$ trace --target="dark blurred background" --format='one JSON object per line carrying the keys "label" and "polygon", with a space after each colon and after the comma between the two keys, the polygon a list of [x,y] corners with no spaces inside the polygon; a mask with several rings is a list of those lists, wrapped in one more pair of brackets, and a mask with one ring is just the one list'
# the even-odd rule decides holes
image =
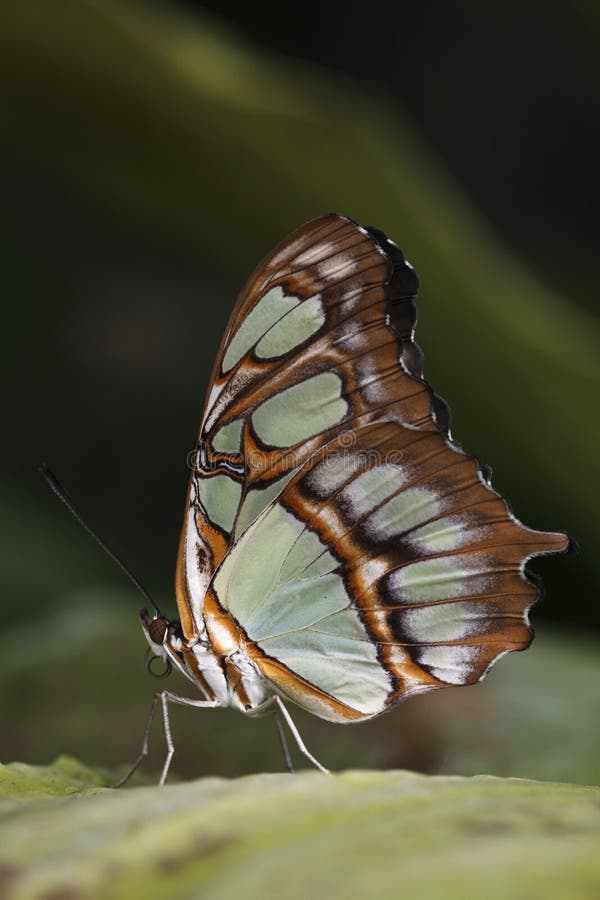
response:
{"label": "dark blurred background", "polygon": [[[1,247],[4,307],[4,440],[1,447],[3,500],[0,758],[43,762],[64,751],[95,764],[115,766],[135,756],[154,684],[142,668],[145,645],[136,620],[140,599],[51,496],[34,473],[42,459],[54,466],[92,524],[116,547],[165,608],[174,613],[173,569],[187,478],[186,456],[194,440],[209,372],[235,294],[256,263],[284,234],[307,219],[333,209],[385,229],[403,248],[421,276],[418,337],[426,358],[426,376],[452,407],[454,436],[494,469],[494,482],[528,525],[566,530],[580,542],[579,555],[537,562],[548,592],[532,616],[540,634],[531,651],[504,659],[483,685],[415,698],[382,720],[349,729],[297,716],[316,754],[333,766],[407,766],[425,771],[488,772],[581,781],[598,780],[600,581],[598,479],[598,325],[594,317],[598,279],[598,87],[600,8],[588,3],[435,3],[375,5],[360,15],[328,5],[282,8],[276,16],[271,5],[98,0],[22,0],[4,9],[0,26],[1,167],[4,226]],[[179,775],[232,774],[280,766],[272,722],[246,722],[237,713],[175,714]],[[163,740],[157,734],[150,769],[159,765]]]}

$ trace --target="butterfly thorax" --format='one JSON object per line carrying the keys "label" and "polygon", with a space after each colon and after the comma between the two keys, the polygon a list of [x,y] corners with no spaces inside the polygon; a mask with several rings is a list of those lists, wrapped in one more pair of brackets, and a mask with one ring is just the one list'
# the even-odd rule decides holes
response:
{"label": "butterfly thorax", "polygon": [[263,703],[272,692],[268,690],[267,683],[247,654],[242,642],[231,643],[227,653],[219,653],[214,650],[206,631],[188,642],[184,638],[180,624],[160,615],[151,620],[146,610],[141,611],[141,621],[143,630],[149,645],[154,654],[177,668],[182,674],[196,685],[208,700],[216,700],[220,706],[236,708],[246,713]]}

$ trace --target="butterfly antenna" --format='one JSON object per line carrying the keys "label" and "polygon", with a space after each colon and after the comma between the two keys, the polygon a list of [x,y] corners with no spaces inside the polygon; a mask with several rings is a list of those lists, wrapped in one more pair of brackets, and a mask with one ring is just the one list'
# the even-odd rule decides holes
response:
{"label": "butterfly antenna", "polygon": [[38,469],[38,471],[48,486],[67,508],[74,518],[123,572],[155,610],[157,615],[161,615],[161,611],[152,597],[137,578],[121,559],[98,535],[83,518],[74,505],[70,497],[55,475],[46,465],[42,464]]}

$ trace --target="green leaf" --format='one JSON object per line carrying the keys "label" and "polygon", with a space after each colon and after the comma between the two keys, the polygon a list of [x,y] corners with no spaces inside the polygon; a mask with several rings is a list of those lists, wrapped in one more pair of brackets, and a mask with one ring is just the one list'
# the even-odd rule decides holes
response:
{"label": "green leaf", "polygon": [[106,778],[70,756],[61,756],[50,766],[35,766],[17,762],[6,765],[0,764],[0,810],[12,807],[12,801],[23,801],[51,795],[62,796],[77,794],[106,785]]}
{"label": "green leaf", "polygon": [[172,786],[90,791],[93,775],[72,760],[40,770],[13,764],[0,770],[2,790],[20,804],[0,817],[0,872],[10,897],[66,896],[125,898],[246,898],[366,897],[472,898],[543,897],[548,900],[596,897],[600,884],[596,853],[600,836],[600,789],[570,785],[488,777],[427,777],[403,771],[381,773],[354,770],[330,777],[311,772],[288,775],[258,775],[235,780],[207,779]]}

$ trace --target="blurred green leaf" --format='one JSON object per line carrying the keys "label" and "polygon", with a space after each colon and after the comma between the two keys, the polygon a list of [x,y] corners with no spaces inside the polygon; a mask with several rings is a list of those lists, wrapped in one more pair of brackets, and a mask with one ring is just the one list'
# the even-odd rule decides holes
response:
{"label": "blurred green leaf", "polygon": [[93,791],[98,788],[106,786],[107,782],[105,777],[84,765],[72,757],[62,756],[49,766],[33,766],[28,764],[15,762],[7,766],[0,764],[0,812],[14,809],[14,804],[54,795],[62,797],[73,795],[80,795],[88,790]]}

